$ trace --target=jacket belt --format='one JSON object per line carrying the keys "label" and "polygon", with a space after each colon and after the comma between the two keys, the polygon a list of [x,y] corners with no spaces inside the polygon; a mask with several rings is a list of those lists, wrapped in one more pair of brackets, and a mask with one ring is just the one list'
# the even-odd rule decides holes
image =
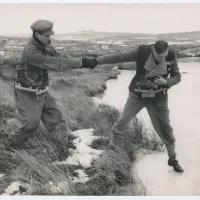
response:
{"label": "jacket belt", "polygon": [[20,83],[15,83],[15,88],[21,90],[32,92],[35,92],[37,94],[41,94],[47,91],[48,89],[47,85],[46,87],[39,87],[33,86],[35,87],[23,85]]}

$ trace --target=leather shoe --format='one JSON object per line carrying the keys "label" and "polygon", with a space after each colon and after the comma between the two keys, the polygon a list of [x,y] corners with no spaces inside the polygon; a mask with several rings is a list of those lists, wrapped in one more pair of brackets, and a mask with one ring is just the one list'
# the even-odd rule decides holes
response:
{"label": "leather shoe", "polygon": [[183,168],[180,166],[177,160],[170,160],[169,158],[168,163],[168,165],[173,167],[174,169],[174,171],[179,172],[179,173],[184,172]]}

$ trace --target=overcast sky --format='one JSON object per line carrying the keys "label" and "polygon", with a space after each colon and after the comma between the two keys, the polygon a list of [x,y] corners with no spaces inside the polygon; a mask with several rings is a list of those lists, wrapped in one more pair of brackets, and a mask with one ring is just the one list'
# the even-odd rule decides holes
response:
{"label": "overcast sky", "polygon": [[54,29],[56,33],[67,33],[76,31],[89,30],[99,31],[118,32],[152,33],[182,32],[187,31],[200,31],[200,3],[194,4],[134,4],[115,4],[117,3],[109,4],[51,4],[53,3],[27,4],[20,3],[14,4],[6,4],[0,3],[0,35],[4,34],[8,34],[31,33],[30,24],[38,19],[48,19],[54,21]]}

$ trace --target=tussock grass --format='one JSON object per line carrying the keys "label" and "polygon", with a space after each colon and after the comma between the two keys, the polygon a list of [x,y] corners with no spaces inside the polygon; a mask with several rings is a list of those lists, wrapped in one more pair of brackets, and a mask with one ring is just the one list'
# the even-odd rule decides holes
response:
{"label": "tussock grass", "polygon": [[6,104],[0,104],[0,137],[1,136],[0,138],[0,142],[3,142],[8,135],[9,134],[13,131],[14,127],[7,121],[15,116],[14,107]]}
{"label": "tussock grass", "polygon": [[10,67],[13,68],[15,68],[19,60],[20,54],[15,54],[15,55],[5,58],[4,59],[3,64],[7,66],[8,66],[9,69]]}
{"label": "tussock grass", "polygon": [[4,80],[8,81],[9,82],[14,80],[15,74],[15,68],[17,64],[19,59],[19,55],[14,55],[16,56],[7,57],[9,58],[4,58],[3,63],[4,64],[0,66],[0,77]]}
{"label": "tussock grass", "polygon": [[83,92],[88,96],[94,96],[98,94],[103,92],[106,88],[106,83],[104,82],[110,79],[117,78],[118,73],[120,72],[115,71],[111,71],[105,72],[104,71],[100,72],[93,70],[87,69],[83,69],[81,72],[79,68],[75,70],[69,70],[67,73],[65,72],[60,75],[59,77],[51,75],[55,78],[52,79],[52,88],[55,89],[65,89],[66,87],[74,89],[75,87],[76,89],[80,88],[82,92]]}
{"label": "tussock grass", "polygon": [[13,97],[14,93],[13,90],[14,86],[12,82],[10,80],[8,81],[3,80],[1,77],[1,74],[0,76],[0,87],[1,85],[0,90],[0,104],[10,105],[14,107],[14,95]]}
{"label": "tussock grass", "polygon": [[130,183],[132,179],[130,167],[130,161],[127,155],[124,151],[117,151],[117,152],[110,150],[108,150],[104,153],[103,153],[101,157],[95,162],[94,163],[92,167],[86,170],[86,172],[91,178],[89,182],[88,182],[84,185],[79,185],[77,193],[80,195],[111,195],[115,194],[116,195],[118,194],[120,190],[120,186],[124,184]]}
{"label": "tussock grass", "polygon": [[[39,194],[52,195],[60,195],[58,194],[67,195],[71,195],[75,194],[73,182],[69,179],[69,173],[67,167],[63,168],[61,168],[55,164],[52,164],[52,160],[51,155],[49,155],[45,153],[43,153],[43,157],[41,153],[40,153],[42,157],[38,158],[23,150],[24,151],[15,151],[14,154],[15,159],[16,159],[22,163],[22,167],[18,167],[13,174],[13,177],[17,180],[19,180],[30,184],[31,188],[31,192],[30,190],[29,193],[30,195],[35,194],[37,194],[36,191],[39,191]],[[52,182],[55,186],[62,182],[62,187],[57,191],[52,191],[49,182]]]}
{"label": "tussock grass", "polygon": [[[131,163],[140,148],[147,148],[158,149],[159,145],[159,141],[154,138],[153,142],[144,140],[142,124],[135,120],[130,128],[124,135],[123,148],[112,150],[108,148],[108,144],[112,126],[119,116],[119,111],[112,106],[104,105],[95,106],[91,97],[103,92],[106,88],[105,81],[112,78],[117,78],[118,71],[110,70],[114,65],[104,65],[93,70],[87,69],[82,69],[70,70],[66,72],[54,73],[50,73],[51,87],[50,92],[56,98],[58,106],[62,111],[67,125],[71,131],[82,129],[93,128],[95,131],[95,135],[101,136],[100,139],[94,140],[90,147],[97,149],[105,150],[103,154],[95,161],[92,162],[92,166],[84,171],[89,175],[90,179],[87,183],[73,183],[69,177],[78,175],[74,171],[77,169],[82,169],[83,166],[57,165],[53,162],[63,159],[59,152],[60,146],[51,141],[47,132],[42,125],[34,136],[26,143],[18,149],[9,151],[4,149],[3,141],[0,141],[0,148],[1,152],[0,159],[0,169],[8,175],[0,180],[0,186],[5,189],[11,181],[21,181],[31,186],[26,194],[35,195],[119,195],[122,186],[131,183],[135,184],[131,169]],[[0,105],[2,122],[1,139],[3,135],[3,129],[7,134],[16,131],[12,87],[12,79],[5,79],[4,73],[0,73],[0,85],[4,86],[0,88]],[[55,189],[56,185],[60,186],[61,190]],[[10,76],[12,67],[10,65],[10,73],[8,72]],[[70,140],[75,139],[71,135]],[[70,155],[69,151],[66,157]],[[136,190],[133,194],[137,194]],[[142,191],[141,195],[145,195]]]}

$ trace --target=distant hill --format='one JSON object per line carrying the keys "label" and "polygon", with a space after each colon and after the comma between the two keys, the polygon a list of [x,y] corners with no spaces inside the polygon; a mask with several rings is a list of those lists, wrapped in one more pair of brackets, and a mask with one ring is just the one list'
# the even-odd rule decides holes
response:
{"label": "distant hill", "polygon": [[[169,41],[184,40],[200,40],[200,31],[187,32],[173,33],[154,34],[144,33],[136,33],[116,32],[101,32],[89,30],[85,31],[82,31],[69,33],[63,34],[56,34],[52,37],[55,39],[60,39],[67,40],[65,39],[74,40],[86,40],[101,39],[103,38],[108,39],[110,38],[115,39],[128,38],[135,39],[133,38],[140,39],[165,39]],[[7,37],[9,36],[12,37],[31,37],[31,33],[26,33],[28,34],[21,33],[23,34],[8,34],[3,36]]]}
{"label": "distant hill", "polygon": [[32,33],[20,33],[22,34],[18,33],[20,34],[8,34],[0,35],[0,37],[25,37],[25,38],[33,36],[32,35]]}
{"label": "distant hill", "polygon": [[160,38],[170,40],[200,40],[200,31],[194,31],[192,32],[187,32],[173,33],[169,33],[159,34],[158,33],[157,38]]}
{"label": "distant hill", "polygon": [[[125,37],[140,37],[147,38],[156,37],[156,34],[140,33],[133,33],[115,32],[99,32],[90,30],[88,31],[82,31],[69,33],[63,34],[55,34],[53,37],[54,39],[67,40],[67,39],[72,40],[89,40],[107,38],[105,39],[112,38],[120,38],[118,39]],[[21,33],[23,34],[5,34],[4,37],[20,37],[24,38],[31,37],[31,34]],[[1,38],[2,36],[2,35],[0,36]]]}
{"label": "distant hill", "polygon": [[60,39],[64,38],[75,39],[89,40],[94,39],[99,39],[106,38],[117,37],[121,38],[119,37],[153,37],[157,36],[155,34],[137,33],[133,33],[115,32],[99,32],[88,30],[90,31],[84,31],[76,32],[65,34],[57,34],[53,37],[56,39]]}
{"label": "distant hill", "polygon": [[156,34],[141,33],[137,33],[121,32],[98,32],[90,30],[88,31],[72,32],[73,33],[63,34],[59,34],[57,35],[64,36],[80,36],[91,37],[95,38],[100,37],[117,36],[117,35],[120,36],[130,36],[128,35],[137,36],[147,36],[147,37],[151,36],[155,36]]}

